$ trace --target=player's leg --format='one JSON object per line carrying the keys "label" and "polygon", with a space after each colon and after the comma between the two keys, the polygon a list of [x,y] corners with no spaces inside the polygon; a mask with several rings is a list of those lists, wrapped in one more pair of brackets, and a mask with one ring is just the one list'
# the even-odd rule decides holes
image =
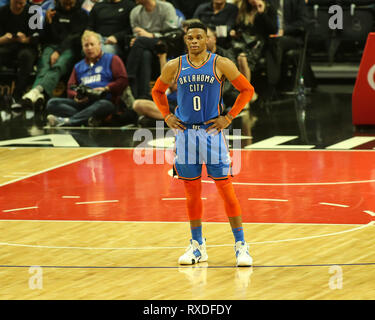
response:
{"label": "player's leg", "polygon": [[194,264],[200,262],[207,261],[208,258],[206,250],[206,244],[205,240],[202,235],[202,206],[201,192],[202,188],[201,183],[201,178],[194,180],[184,180],[184,186],[185,190],[187,211],[189,219],[190,224],[191,236],[190,244],[183,255],[179,259],[179,264]]}
{"label": "player's leg", "polygon": [[236,196],[230,177],[224,180],[215,180],[216,185],[219,193],[224,203],[225,211],[228,217],[232,230],[233,235],[235,240],[235,249],[237,264],[239,266],[252,266],[252,259],[249,253],[249,247],[245,240],[244,236],[244,232],[242,224],[242,214],[240,204],[238,199]]}
{"label": "player's leg", "polygon": [[209,145],[209,160],[218,159],[212,163],[207,163],[207,170],[208,174],[215,182],[219,194],[223,201],[226,214],[227,214],[232,230],[235,241],[235,248],[237,264],[239,266],[248,266],[252,265],[252,259],[249,253],[247,244],[244,237],[244,232],[242,224],[242,214],[241,207],[233,186],[231,178],[231,166],[229,152],[226,147],[225,139],[222,133],[221,133],[211,139],[211,145]]}
{"label": "player's leg", "polygon": [[196,162],[195,150],[194,145],[194,139],[189,140],[189,133],[187,129],[185,132],[179,132],[176,136],[176,154],[174,166],[174,169],[179,178],[183,180],[186,198],[186,204],[190,225],[192,238],[186,251],[179,259],[179,264],[186,264],[190,265],[200,262],[207,261],[208,257],[207,257],[205,241],[202,235],[202,216],[203,208],[201,196],[202,189],[201,178],[202,165]]}
{"label": "player's leg", "polygon": [[197,241],[200,245],[203,242],[202,237],[202,210],[203,206],[201,196],[201,192],[202,188],[201,179],[190,181],[184,180],[184,186],[186,198],[186,203],[188,215],[189,218],[192,237],[192,239]]}

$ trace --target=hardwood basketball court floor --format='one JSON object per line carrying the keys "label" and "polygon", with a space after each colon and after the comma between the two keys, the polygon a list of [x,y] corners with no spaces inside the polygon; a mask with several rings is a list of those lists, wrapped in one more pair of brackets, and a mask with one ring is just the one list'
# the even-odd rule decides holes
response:
{"label": "hardwood basketball court floor", "polygon": [[[177,259],[184,250],[190,236],[185,212],[184,191],[180,181],[170,176],[171,164],[137,164],[134,160],[139,149],[91,149],[10,148],[1,150],[8,158],[19,159],[25,155],[35,163],[46,163],[49,158],[62,159],[63,154],[69,155],[69,161],[26,172],[7,170],[11,177],[3,178],[0,187],[1,238],[0,243],[0,282],[2,299],[261,299],[373,299],[375,295],[374,275],[375,245],[373,240],[375,209],[373,164],[375,160],[375,153],[371,151],[241,150],[239,154],[241,165],[233,181],[242,206],[246,240],[250,243],[254,264],[253,268],[236,268],[232,235],[213,182],[203,175],[204,231],[208,246],[209,262],[193,266],[178,266]],[[170,155],[168,150],[162,152],[167,160]],[[158,151],[152,150],[154,161]]]}

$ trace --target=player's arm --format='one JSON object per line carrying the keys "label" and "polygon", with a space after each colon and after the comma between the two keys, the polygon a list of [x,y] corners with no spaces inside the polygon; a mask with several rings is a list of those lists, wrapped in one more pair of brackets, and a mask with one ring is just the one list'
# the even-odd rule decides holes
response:
{"label": "player's arm", "polygon": [[243,74],[242,75],[236,66],[230,59],[222,57],[218,57],[217,64],[217,72],[225,76],[240,93],[239,94],[234,104],[228,114],[231,120],[237,116],[242,110],[251,100],[254,93],[254,89],[253,87]]}
{"label": "player's arm", "polygon": [[237,98],[234,104],[228,114],[224,116],[219,116],[218,118],[207,121],[206,124],[211,123],[213,124],[205,130],[209,133],[214,133],[219,131],[229,126],[232,121],[241,111],[245,106],[251,99],[254,93],[254,88],[250,83],[240,72],[232,61],[227,58],[218,56],[216,66],[216,73],[221,79],[224,75],[240,93]]}
{"label": "player's arm", "polygon": [[185,130],[185,128],[180,121],[174,114],[170,113],[168,100],[166,94],[167,89],[174,83],[175,79],[179,66],[179,58],[168,61],[165,65],[161,71],[161,75],[157,80],[152,90],[152,96],[155,103],[158,108],[162,114],[166,123],[170,128],[174,129]]}

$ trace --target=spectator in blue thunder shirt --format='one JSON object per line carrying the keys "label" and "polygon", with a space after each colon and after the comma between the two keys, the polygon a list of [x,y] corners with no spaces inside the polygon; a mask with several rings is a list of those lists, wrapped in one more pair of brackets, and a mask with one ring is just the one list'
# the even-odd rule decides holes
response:
{"label": "spectator in blue thunder shirt", "polygon": [[[76,64],[71,74],[68,84],[68,98],[53,98],[48,102],[46,110],[48,115],[47,119],[50,126],[75,126],[82,125],[97,126],[103,120],[115,112],[122,94],[128,83],[126,70],[122,61],[119,56],[109,53],[103,53],[101,49],[101,39],[99,34],[86,30],[82,37],[82,46],[85,58]],[[94,100],[90,99],[89,95],[79,95],[71,86],[81,84],[85,85],[104,96]]]}

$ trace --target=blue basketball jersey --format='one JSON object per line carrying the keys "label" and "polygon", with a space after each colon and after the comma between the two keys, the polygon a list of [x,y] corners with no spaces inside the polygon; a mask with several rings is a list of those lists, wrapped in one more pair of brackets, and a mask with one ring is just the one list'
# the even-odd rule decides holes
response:
{"label": "blue basketball jersey", "polygon": [[223,81],[220,80],[216,74],[216,63],[217,55],[209,52],[209,57],[205,63],[199,67],[195,67],[189,60],[188,54],[180,57],[180,62],[179,73],[177,77],[177,102],[178,106],[175,113],[178,118],[185,123],[190,124],[196,124],[201,123],[217,117],[223,112],[222,91]]}
{"label": "blue basketball jersey", "polygon": [[109,83],[113,81],[113,77],[111,65],[112,63],[113,54],[104,53],[100,59],[96,63],[92,65],[87,64],[86,60],[84,59],[79,62],[75,65],[75,69],[78,82],[86,85],[92,88],[105,87]]}

